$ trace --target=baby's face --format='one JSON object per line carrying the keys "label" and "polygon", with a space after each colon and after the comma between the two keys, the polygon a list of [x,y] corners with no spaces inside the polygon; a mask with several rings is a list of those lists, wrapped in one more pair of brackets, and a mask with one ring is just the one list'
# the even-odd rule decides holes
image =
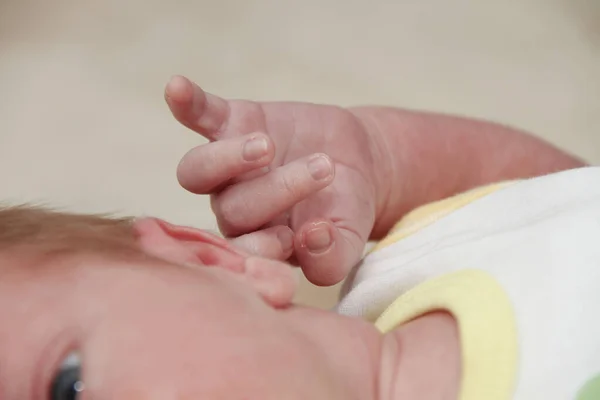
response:
{"label": "baby's face", "polygon": [[[275,308],[264,301],[255,288],[229,271],[219,268],[196,268],[155,261],[116,262],[98,257],[78,257],[73,259],[49,259],[42,265],[29,265],[14,258],[0,260],[0,265],[12,265],[0,271],[0,398],[4,400],[63,400],[76,398],[81,400],[158,399],[275,399],[349,399],[370,398],[375,389],[365,370],[372,367],[367,356],[379,344],[364,339],[373,336],[368,327],[330,313],[296,307]],[[70,354],[81,363],[81,371],[61,367]],[[63,385],[52,395],[51,388],[58,382]],[[83,390],[74,398],[74,386]],[[347,334],[351,330],[366,333]],[[349,387],[349,381],[361,388]]]}

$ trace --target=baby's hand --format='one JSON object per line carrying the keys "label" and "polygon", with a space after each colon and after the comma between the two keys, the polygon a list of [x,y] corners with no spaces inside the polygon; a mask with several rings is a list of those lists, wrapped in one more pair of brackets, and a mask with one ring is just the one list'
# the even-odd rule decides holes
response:
{"label": "baby's hand", "polygon": [[166,100],[173,114],[181,123],[210,140],[208,144],[198,146],[184,156],[178,168],[178,178],[182,186],[193,193],[211,195],[211,203],[223,235],[233,237],[279,225],[289,226],[294,232],[293,245],[295,257],[309,280],[316,284],[327,285],[339,283],[359,260],[372,229],[380,203],[375,182],[376,168],[380,159],[371,137],[357,117],[347,110],[341,108],[301,103],[263,103],[223,99],[207,93],[184,77],[174,77],[167,86],[165,93]]}

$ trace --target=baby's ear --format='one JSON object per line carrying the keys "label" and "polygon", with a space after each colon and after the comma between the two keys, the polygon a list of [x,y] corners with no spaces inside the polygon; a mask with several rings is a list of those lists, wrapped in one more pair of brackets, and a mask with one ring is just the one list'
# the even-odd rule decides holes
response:
{"label": "baby's ear", "polygon": [[249,285],[268,303],[274,307],[284,307],[291,304],[297,287],[297,277],[290,265],[282,262],[249,255],[234,246],[226,240],[209,232],[189,227],[177,226],[156,218],[143,218],[134,221],[134,229],[138,239],[138,243],[146,253],[174,264],[220,268],[233,273],[233,277]]}
{"label": "baby's ear", "polygon": [[134,229],[138,239],[138,243],[146,253],[173,263],[200,266],[204,265],[217,266],[236,272],[241,272],[245,271],[244,264],[245,254],[234,247],[226,240],[206,231],[189,227],[178,226],[156,218],[144,218],[134,221]]}

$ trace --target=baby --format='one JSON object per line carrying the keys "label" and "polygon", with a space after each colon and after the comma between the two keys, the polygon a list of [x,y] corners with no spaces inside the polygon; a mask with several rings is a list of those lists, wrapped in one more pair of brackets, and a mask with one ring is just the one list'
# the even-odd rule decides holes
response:
{"label": "baby", "polygon": [[[177,173],[182,185],[193,192],[211,194],[213,207],[227,240],[196,229],[176,226],[155,218],[129,220],[65,214],[24,207],[0,210],[0,373],[0,399],[42,399],[366,399],[592,399],[598,396],[600,364],[600,325],[592,321],[600,298],[600,249],[595,242],[600,232],[600,168],[585,168],[582,162],[536,139],[504,127],[456,118],[380,108],[345,109],[305,104],[227,101],[207,93],[180,76],[167,85],[166,98],[177,119],[212,140],[186,154]],[[349,276],[337,313],[291,305],[296,283],[290,266],[280,261],[292,256],[312,282],[324,285],[340,282],[360,259],[366,240],[384,238]]]}

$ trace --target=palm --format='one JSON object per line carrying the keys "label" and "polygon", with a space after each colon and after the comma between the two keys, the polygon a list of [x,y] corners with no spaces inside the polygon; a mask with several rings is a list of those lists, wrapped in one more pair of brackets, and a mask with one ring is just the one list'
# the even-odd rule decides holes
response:
{"label": "palm", "polygon": [[353,114],[346,110],[337,107],[316,105],[303,103],[265,103],[231,102],[230,122],[225,135],[236,135],[259,131],[267,133],[275,143],[276,155],[271,168],[278,167],[305,156],[318,152],[326,153],[334,160],[336,171],[335,179],[330,186],[313,195],[290,209],[287,221],[272,221],[273,224],[285,222],[295,231],[310,219],[317,217],[327,218],[360,238],[361,247],[367,241],[375,216],[374,192],[372,170],[373,161],[369,149],[369,139],[363,127]]}

